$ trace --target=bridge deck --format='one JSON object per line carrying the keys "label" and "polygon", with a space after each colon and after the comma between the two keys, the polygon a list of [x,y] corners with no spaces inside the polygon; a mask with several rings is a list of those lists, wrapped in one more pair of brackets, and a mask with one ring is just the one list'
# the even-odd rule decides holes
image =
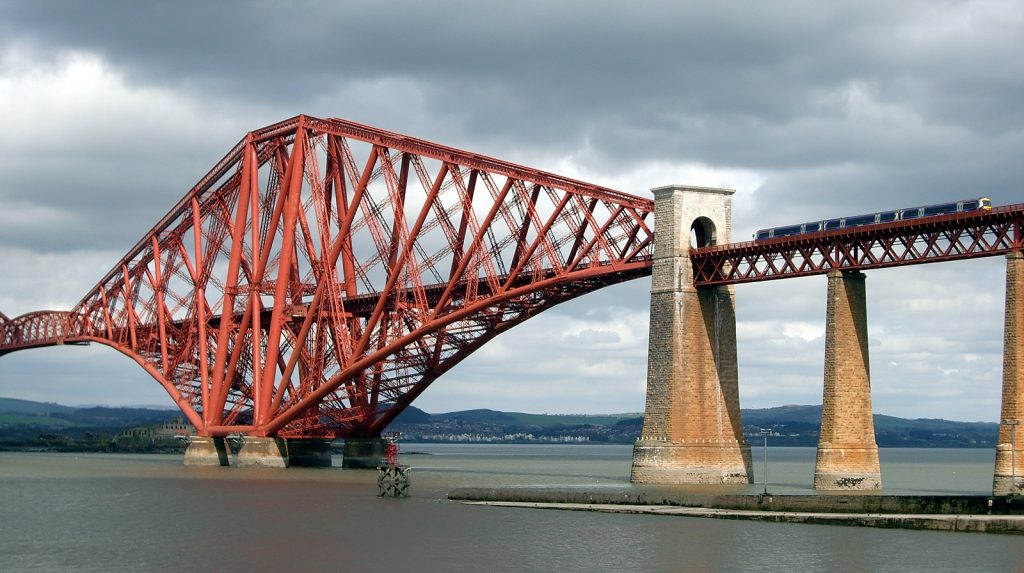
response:
{"label": "bridge deck", "polygon": [[691,252],[695,286],[724,285],[823,274],[835,270],[863,270],[1000,255],[1022,248],[1022,229],[1024,225],[1024,204],[1015,204],[984,211],[976,211],[777,238],[701,248]]}

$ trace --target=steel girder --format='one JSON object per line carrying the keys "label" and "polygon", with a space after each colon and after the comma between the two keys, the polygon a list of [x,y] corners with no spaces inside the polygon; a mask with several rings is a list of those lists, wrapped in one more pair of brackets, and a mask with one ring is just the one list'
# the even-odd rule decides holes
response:
{"label": "steel girder", "polygon": [[871,269],[999,255],[1018,250],[1023,247],[1024,203],[992,209],[866,226],[849,229],[709,247],[693,250],[691,255],[696,287],[760,281],[821,274],[834,270]]}
{"label": "steel girder", "polygon": [[649,274],[653,247],[653,202],[597,186],[338,119],[300,116],[247,134],[70,312],[42,312],[11,319],[0,315],[0,353],[51,344],[94,342],[109,345],[135,360],[163,386],[202,435],[374,436],[435,379],[494,336],[558,303],[605,286]]}

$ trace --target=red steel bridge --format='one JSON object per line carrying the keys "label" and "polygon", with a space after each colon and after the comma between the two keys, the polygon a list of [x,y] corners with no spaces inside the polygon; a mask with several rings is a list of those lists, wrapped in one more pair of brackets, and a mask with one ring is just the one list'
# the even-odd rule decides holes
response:
{"label": "red steel bridge", "polygon": [[[104,343],[134,360],[162,385],[203,436],[374,437],[437,378],[495,336],[550,307],[603,287],[650,274],[654,245],[652,200],[340,119],[300,116],[248,133],[69,311],[42,311],[11,318],[0,313],[0,355],[23,349],[66,344]],[[824,273],[836,269],[865,269],[996,255],[1022,249],[1023,205],[752,242],[705,247],[691,252],[696,286],[730,284]]]}

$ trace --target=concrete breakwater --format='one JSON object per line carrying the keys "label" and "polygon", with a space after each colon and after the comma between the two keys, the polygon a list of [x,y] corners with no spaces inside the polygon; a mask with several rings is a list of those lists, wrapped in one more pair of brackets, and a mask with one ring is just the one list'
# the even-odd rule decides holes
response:
{"label": "concrete breakwater", "polygon": [[506,506],[653,514],[785,522],[896,528],[1024,534],[1024,500],[989,496],[790,495],[707,495],[657,491],[597,490],[518,487],[514,488],[460,488],[449,493],[449,499]]}

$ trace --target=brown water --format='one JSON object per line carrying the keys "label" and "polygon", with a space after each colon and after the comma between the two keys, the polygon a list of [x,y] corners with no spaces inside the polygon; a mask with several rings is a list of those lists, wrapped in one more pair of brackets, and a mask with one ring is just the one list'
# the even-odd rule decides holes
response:
{"label": "brown water", "polygon": [[[478,485],[575,485],[628,487],[629,446],[481,446],[405,444],[403,463],[413,466],[412,498],[394,499],[376,497],[375,472],[293,468],[286,470],[183,467],[179,456],[144,455],[0,454],[0,571],[772,571],[1024,571],[1024,541],[1021,537],[822,526],[469,506],[446,500],[445,493],[454,487]],[[908,493],[984,493],[991,485],[991,452],[984,450],[882,450],[883,480]],[[814,448],[769,449],[769,480],[772,491],[808,492]],[[761,481],[761,451],[755,451],[757,478]]]}

